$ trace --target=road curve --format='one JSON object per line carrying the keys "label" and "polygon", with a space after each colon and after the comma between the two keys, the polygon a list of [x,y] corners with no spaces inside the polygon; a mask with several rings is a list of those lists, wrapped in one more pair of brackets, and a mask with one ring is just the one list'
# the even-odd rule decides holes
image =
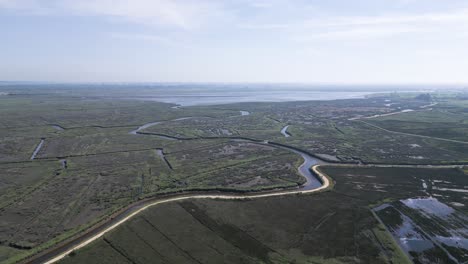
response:
{"label": "road curve", "polygon": [[229,195],[216,194],[182,195],[178,197],[164,198],[154,201],[142,206],[142,207],[120,219],[111,225],[74,245],[62,249],[64,250],[57,249],[51,257],[45,260],[43,259],[31,260],[27,263],[45,263],[47,264],[54,263],[62,259],[72,252],[84,247],[95,241],[140,213],[151,207],[165,203],[185,200],[190,199],[212,199],[235,200],[252,199],[287,195],[313,193],[323,191],[331,186],[331,181],[328,176],[321,172],[318,168],[321,165],[315,165],[311,169],[323,184],[319,187],[314,189],[306,190],[297,189],[291,190],[281,190],[269,193],[253,194]]}

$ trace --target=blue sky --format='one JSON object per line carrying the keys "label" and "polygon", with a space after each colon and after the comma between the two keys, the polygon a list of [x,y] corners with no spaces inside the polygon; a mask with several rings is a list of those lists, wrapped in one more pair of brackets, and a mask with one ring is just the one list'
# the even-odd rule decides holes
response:
{"label": "blue sky", "polygon": [[145,0],[0,0],[0,80],[75,82],[292,82],[307,83],[468,83],[468,1],[464,0],[271,0],[192,1]]}

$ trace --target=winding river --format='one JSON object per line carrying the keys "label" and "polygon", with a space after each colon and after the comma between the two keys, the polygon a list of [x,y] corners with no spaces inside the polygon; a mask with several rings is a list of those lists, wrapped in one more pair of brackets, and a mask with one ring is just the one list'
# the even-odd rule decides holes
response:
{"label": "winding river", "polygon": [[[305,183],[299,187],[299,190],[312,190],[321,186],[322,184],[320,180],[311,172],[310,168],[315,165],[326,163],[302,151],[283,145],[272,144],[267,141],[260,143],[257,141],[245,138],[243,139],[234,139],[238,141],[251,142],[257,144],[268,145],[287,150],[297,154],[301,156],[304,161],[298,169],[298,171],[302,176],[306,178],[306,183]],[[153,122],[145,124],[130,132],[129,133],[133,135],[144,135],[151,136],[151,134],[140,134],[141,131],[150,127],[166,122],[178,121],[190,119],[198,117],[184,117],[180,118],[174,119],[173,120]],[[286,137],[290,137],[290,135],[287,131],[289,125],[282,128],[281,133]],[[176,138],[168,137],[169,136],[154,135],[162,138],[172,140],[177,140]],[[250,112],[246,111],[239,111],[241,116],[250,115]],[[228,139],[230,138],[226,137]]]}
{"label": "winding river", "polygon": [[[267,145],[290,151],[299,155],[303,158],[304,162],[299,166],[298,171],[301,176],[305,177],[306,182],[297,188],[287,189],[277,189],[269,191],[242,194],[213,192],[208,191],[195,193],[186,193],[163,195],[141,200],[116,213],[101,223],[70,239],[61,243],[56,246],[37,255],[26,261],[26,263],[54,263],[65,257],[73,251],[77,250],[91,243],[122,224],[149,207],[164,203],[189,199],[216,199],[237,200],[289,195],[293,194],[317,192],[330,187],[329,179],[317,169],[318,164],[325,164],[325,162],[313,157],[305,152],[287,146],[265,141],[261,142],[243,138],[245,139],[232,139],[238,141],[250,142],[256,144]],[[161,123],[187,119],[196,117],[185,117],[172,120],[155,122],[145,124],[128,133],[134,135],[143,135],[139,133],[142,130]],[[165,159],[164,154],[162,149],[157,149],[156,154]],[[246,111],[241,111],[241,116],[251,114]]]}
{"label": "winding river", "polygon": [[321,181],[321,180],[318,179],[316,174],[312,173],[311,168],[316,165],[320,164],[324,164],[324,162],[317,159],[313,157],[306,153],[296,150],[291,149],[286,147],[283,147],[283,148],[291,151],[300,155],[304,160],[304,162],[299,166],[298,170],[301,175],[307,179],[306,183],[302,185],[299,189],[305,191],[317,189],[323,185]]}
{"label": "winding river", "polygon": [[183,118],[172,119],[174,120],[163,121],[159,121],[155,122],[147,123],[141,126],[136,129],[129,132],[129,134],[136,135],[142,130],[146,129],[153,126],[157,125],[164,122],[179,121],[196,118],[198,117],[181,117]]}
{"label": "winding river", "polygon": [[[306,178],[306,183],[294,189],[278,189],[257,193],[249,193],[245,194],[213,192],[183,193],[163,195],[138,201],[122,210],[115,213],[107,219],[85,231],[58,244],[24,261],[26,263],[55,263],[74,251],[84,247],[95,241],[148,208],[154,206],[165,203],[190,199],[213,199],[236,200],[259,198],[317,192],[329,188],[331,183],[327,176],[318,170],[319,164],[327,164],[303,151],[288,146],[266,141],[260,142],[255,140],[245,139],[238,139],[230,138],[236,140],[268,145],[278,148],[282,148],[300,155],[305,161],[299,166],[298,171],[302,176]],[[196,117],[188,117],[165,121],[154,122],[145,124],[128,133],[134,135],[143,135],[140,131],[160,123],[187,119]],[[40,149],[45,140],[41,140],[31,158],[32,160]],[[404,167],[412,165],[371,165],[378,167]],[[164,158],[163,149],[158,149],[157,154]],[[280,131],[286,136],[288,125]],[[246,111],[240,111],[242,116],[251,114]],[[415,167],[435,167],[431,165],[418,165]],[[444,165],[439,167],[455,167],[455,165]]]}

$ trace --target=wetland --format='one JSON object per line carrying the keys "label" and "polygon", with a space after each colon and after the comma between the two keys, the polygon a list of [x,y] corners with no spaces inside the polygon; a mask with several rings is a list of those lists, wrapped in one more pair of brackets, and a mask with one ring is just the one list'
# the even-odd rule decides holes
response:
{"label": "wetland", "polygon": [[[96,225],[109,222],[115,214],[143,201],[169,195],[184,195],[203,193],[246,195],[296,190],[297,195],[237,201],[205,200],[186,200],[152,207],[62,261],[78,263],[84,258],[100,255],[95,263],[140,262],[153,258],[172,263],[239,263],[281,263],[288,262],[353,263],[357,260],[363,263],[432,263],[464,263],[467,259],[466,207],[468,150],[466,125],[468,102],[465,97],[457,94],[435,94],[428,97],[413,93],[392,93],[336,99],[289,102],[278,102],[210,101],[201,101],[197,104],[157,102],[150,95],[135,99],[123,88],[116,89],[111,98],[95,89],[73,89],[73,94],[57,88],[2,86],[5,95],[0,98],[0,235],[0,263],[26,262],[59,244],[86,232]],[[315,164],[333,180],[331,189],[309,194],[299,192],[320,188],[322,181],[309,169]],[[207,237],[200,244],[194,241],[200,236]],[[149,93],[150,88],[140,89],[139,94]],[[191,228],[176,228],[185,225]]]}

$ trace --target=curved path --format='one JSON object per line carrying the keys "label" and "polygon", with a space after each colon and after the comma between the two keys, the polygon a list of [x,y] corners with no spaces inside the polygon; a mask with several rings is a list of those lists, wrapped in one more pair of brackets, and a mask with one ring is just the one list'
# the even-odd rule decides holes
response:
{"label": "curved path", "polygon": [[46,264],[54,263],[65,257],[73,251],[77,250],[84,247],[102,237],[102,236],[116,228],[132,218],[136,215],[151,207],[165,203],[185,200],[190,199],[213,199],[236,200],[260,198],[270,197],[303,193],[310,193],[322,191],[330,187],[330,180],[327,176],[317,169],[319,165],[315,165],[312,169],[316,175],[317,175],[323,183],[320,187],[309,190],[286,190],[268,193],[260,194],[232,195],[211,194],[187,195],[169,198],[163,198],[141,206],[136,210],[125,216],[120,218],[104,229],[89,236],[72,245],[65,248],[56,250],[49,254],[50,258],[45,259],[43,258],[34,260],[30,263],[48,263]]}

